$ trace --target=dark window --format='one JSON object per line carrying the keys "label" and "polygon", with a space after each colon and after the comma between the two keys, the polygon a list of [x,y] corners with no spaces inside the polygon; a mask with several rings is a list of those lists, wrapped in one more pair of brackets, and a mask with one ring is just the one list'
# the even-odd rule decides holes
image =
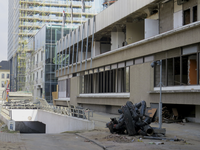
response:
{"label": "dark window", "polygon": [[7,79],[9,79],[9,74],[7,74]]}
{"label": "dark window", "polygon": [[190,23],[190,9],[186,10],[184,12],[184,25],[186,25]]}
{"label": "dark window", "polygon": [[3,72],[1,78],[4,79],[5,78],[5,74]]}
{"label": "dark window", "polygon": [[[198,78],[200,78],[196,75],[198,75],[197,68],[198,67],[197,62],[197,54],[189,54],[191,55],[186,55],[179,57],[172,58],[165,60],[162,61],[162,82],[163,86],[183,85],[195,85],[200,84],[200,82],[198,82]],[[154,79],[155,77],[154,84],[155,87],[159,86],[160,78],[160,66],[156,66],[154,72],[155,70],[155,74]],[[198,58],[199,60],[200,58],[200,53]]]}
{"label": "dark window", "polygon": [[66,97],[70,97],[70,79],[66,79]]}
{"label": "dark window", "polygon": [[174,57],[174,85],[180,85],[180,57],[176,57],[175,59]]}
{"label": "dark window", "polygon": [[197,20],[197,6],[193,7],[193,22],[196,22]]}
{"label": "dark window", "polygon": [[174,60],[172,57],[171,59],[167,59],[167,85],[169,86],[173,86],[174,84],[174,77],[173,79],[174,75],[174,70],[173,63],[174,65]]}
{"label": "dark window", "polygon": [[130,88],[130,76],[129,67],[125,67],[127,68],[121,68],[113,70],[109,70],[93,74],[84,75],[80,77],[81,92],[79,93],[118,93],[129,92]]}
{"label": "dark window", "polygon": [[195,6],[190,9],[185,10],[183,13],[183,18],[184,16],[183,21],[184,25],[186,25],[192,22],[196,22],[197,20],[198,15],[197,10],[197,6]]}

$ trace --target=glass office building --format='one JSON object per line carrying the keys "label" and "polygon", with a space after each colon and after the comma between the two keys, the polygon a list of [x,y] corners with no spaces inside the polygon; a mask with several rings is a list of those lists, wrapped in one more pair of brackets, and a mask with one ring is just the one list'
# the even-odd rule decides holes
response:
{"label": "glass office building", "polygon": [[[29,49],[31,49],[34,51],[30,54],[27,54],[26,65],[26,86],[25,86],[28,91],[32,91],[34,98],[35,99],[40,98],[44,98],[49,102],[51,103],[53,98],[52,97],[52,92],[56,91],[57,84],[58,82],[56,77],[55,76],[55,66],[57,61],[60,61],[55,58],[56,54],[56,46],[57,40],[61,39],[62,33],[62,26],[54,24],[54,25],[50,24],[52,25],[44,25],[29,42],[27,45],[28,45]],[[67,35],[70,31],[74,29],[75,28],[64,27],[63,32],[63,36]]]}
{"label": "glass office building", "polygon": [[27,45],[28,41],[41,29],[44,24],[62,25],[62,15],[65,10],[66,18],[65,23],[67,28],[77,28],[78,26],[104,9],[103,4],[104,0],[9,0],[9,16],[8,21],[9,19],[8,32],[8,50],[7,55],[10,62],[10,70],[11,68],[10,75],[10,87],[11,91],[15,91],[24,90],[26,80],[25,76],[26,72],[26,62],[25,60],[27,53],[32,53],[31,49]]}

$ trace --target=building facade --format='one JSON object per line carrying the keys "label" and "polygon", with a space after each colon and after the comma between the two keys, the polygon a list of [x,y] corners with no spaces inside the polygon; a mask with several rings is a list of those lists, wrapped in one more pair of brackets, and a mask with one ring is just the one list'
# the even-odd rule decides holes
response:
{"label": "building facade", "polygon": [[66,36],[70,31],[75,29],[75,26],[74,28],[70,27],[63,27],[58,25],[54,25],[50,24],[52,25],[44,25],[36,34],[33,38],[33,39],[29,41],[28,45],[34,52],[30,54],[29,55],[26,59],[26,86],[25,86],[27,91],[31,91],[33,93],[34,99],[41,98],[43,98],[47,100],[47,102],[52,103],[52,92],[56,91],[57,83],[57,79],[55,75],[56,62],[59,62],[61,58],[64,60],[69,58],[65,57],[59,56],[59,59],[56,59],[56,42],[61,38],[62,34],[62,27],[63,29],[63,36]]}
{"label": "building facade", "polygon": [[[55,101],[57,105],[66,105],[65,101],[70,99],[71,105],[78,105],[95,110],[113,113],[117,113],[117,109],[123,105],[129,100],[136,104],[144,99],[147,103],[147,107],[151,107],[158,108],[159,98],[159,85],[160,73],[159,66],[151,67],[151,63],[155,61],[162,60],[162,97],[163,105],[171,107],[176,107],[181,114],[196,122],[200,122],[200,104],[199,100],[200,82],[199,76],[200,66],[199,62],[200,56],[200,36],[199,32],[200,26],[200,0],[170,0],[166,1],[160,0],[145,0],[141,1],[133,0],[119,0],[113,4],[95,17],[90,20],[58,42],[57,54],[63,53],[67,55],[69,54],[73,56],[73,46],[78,52],[77,59],[70,60],[68,65],[58,64],[56,75],[58,77],[59,91],[59,101]],[[67,41],[68,47],[64,48],[60,46]],[[69,38],[74,36],[76,41],[72,43]]]}
{"label": "building facade", "polygon": [[2,93],[5,89],[6,88],[5,85],[7,80],[8,82],[10,78],[10,74],[9,63],[8,61],[1,61],[0,64],[0,84],[1,82],[0,91],[0,99],[2,99]]}
{"label": "building facade", "polygon": [[91,18],[99,12],[103,10],[103,0],[9,0],[9,6],[8,41],[8,53],[7,55],[10,62],[11,73],[10,80],[11,91],[24,90],[26,80],[25,75],[26,69],[26,63],[25,58],[27,54],[32,52],[27,45],[29,40],[41,29],[44,24],[53,24],[62,25],[62,14],[65,10],[66,18],[65,23],[71,25],[73,29],[73,27],[77,27],[81,24],[85,22],[87,18]]}

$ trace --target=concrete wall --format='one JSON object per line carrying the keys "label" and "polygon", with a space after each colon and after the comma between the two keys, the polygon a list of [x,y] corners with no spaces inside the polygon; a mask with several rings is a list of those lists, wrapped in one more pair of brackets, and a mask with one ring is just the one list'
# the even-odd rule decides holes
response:
{"label": "concrete wall", "polygon": [[174,5],[174,1],[173,0],[166,3],[163,4],[162,2],[160,5],[160,33],[162,33],[173,29],[173,21]]}
{"label": "concrete wall", "polygon": [[80,77],[73,77],[75,78],[71,78],[71,83],[70,87],[71,85],[70,90],[71,88],[70,93],[70,104],[73,105],[77,106],[77,97],[79,93],[79,88],[80,90],[79,85],[79,81],[80,83],[79,78]]}
{"label": "concrete wall", "polygon": [[114,98],[109,98],[106,96],[102,97],[99,98],[97,97],[93,98],[89,97],[82,98],[78,97],[77,99],[77,103],[82,104],[91,104],[100,105],[98,106],[103,105],[108,105],[117,106],[121,106],[125,104],[128,100],[131,100],[128,98],[120,98],[114,97],[116,98],[112,97]]}
{"label": "concrete wall", "polygon": [[182,5],[177,5],[177,1],[174,1],[174,13],[173,17],[174,15],[173,20],[174,28],[177,28],[182,26],[183,24],[183,16]]}
{"label": "concrete wall", "polygon": [[67,131],[87,130],[91,130],[94,129],[94,122],[93,122],[86,120],[78,118],[62,115],[57,114],[48,112],[47,111],[39,110],[38,111],[38,121],[42,122],[42,123],[46,124],[46,133],[59,133]]}
{"label": "concrete wall", "polygon": [[153,70],[150,65],[152,63],[145,63],[136,65],[130,67],[130,99],[133,103],[137,103],[143,100],[145,100],[147,102],[147,106],[150,107],[150,97],[148,92],[152,90],[153,88]]}
{"label": "concrete wall", "polygon": [[123,46],[123,42],[125,41],[125,36],[124,32],[111,32],[111,50],[114,50]]}
{"label": "concrete wall", "polygon": [[100,42],[94,41],[93,48],[94,53],[93,51],[93,57],[94,57],[100,54]]}
{"label": "concrete wall", "polygon": [[138,41],[144,39],[144,21],[140,21],[138,22],[130,23],[126,23],[126,40],[128,44],[130,44]]}
{"label": "concrete wall", "polygon": [[145,38],[148,38],[156,35],[159,34],[159,21],[156,19],[145,19],[145,32],[144,32],[145,34]]}
{"label": "concrete wall", "polygon": [[12,112],[12,120],[17,121],[38,121],[44,123],[46,126],[46,133],[59,133],[67,131],[84,130],[90,130],[94,129],[94,122],[89,121],[89,120],[77,118],[69,116],[57,114],[55,113],[49,112],[42,110],[25,110],[13,109]]}
{"label": "concrete wall", "polygon": [[81,104],[81,106],[85,108],[89,108],[90,110],[94,110],[99,112],[103,112],[113,114],[119,114],[118,111],[119,108],[120,110],[121,106],[117,106],[107,105],[99,105],[85,104]]}
{"label": "concrete wall", "polygon": [[34,110],[28,109],[29,110],[17,109],[12,109],[12,120],[17,121],[38,121],[38,110]]}
{"label": "concrete wall", "polygon": [[195,110],[195,122],[196,122],[200,123],[200,105],[196,105]]}

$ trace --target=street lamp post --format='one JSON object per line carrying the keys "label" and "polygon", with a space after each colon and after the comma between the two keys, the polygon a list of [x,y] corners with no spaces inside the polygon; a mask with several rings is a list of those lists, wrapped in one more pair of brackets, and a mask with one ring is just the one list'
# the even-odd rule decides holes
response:
{"label": "street lamp post", "polygon": [[161,130],[162,126],[162,60],[160,60],[160,96],[159,109],[159,127]]}
{"label": "street lamp post", "polygon": [[160,88],[160,94],[159,109],[159,129],[163,128],[162,127],[162,60],[158,61],[153,61],[155,62],[151,63],[151,67],[153,68],[156,66],[154,65],[159,65],[160,67],[160,84],[159,82]]}

